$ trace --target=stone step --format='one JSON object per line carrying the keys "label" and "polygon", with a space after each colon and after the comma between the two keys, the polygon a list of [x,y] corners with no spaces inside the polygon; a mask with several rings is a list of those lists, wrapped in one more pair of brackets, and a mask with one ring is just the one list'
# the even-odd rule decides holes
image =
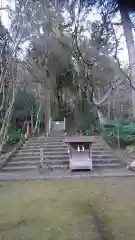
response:
{"label": "stone step", "polygon": [[118,159],[111,157],[113,158],[98,158],[94,157],[96,158],[93,157],[92,159],[93,163],[94,161],[101,162],[119,162],[119,160],[116,160]]}
{"label": "stone step", "polygon": [[[50,149],[46,148],[43,148],[44,155],[45,154],[64,154],[62,153],[67,154],[68,152],[68,148],[64,147],[66,148],[50,148],[52,149],[48,148]],[[21,148],[17,154],[18,155],[24,154],[25,155],[38,155],[40,152],[40,150],[42,147],[38,149],[35,149],[31,150],[30,148],[24,149]],[[96,156],[100,157],[98,156],[105,157],[113,156],[115,155],[111,152],[109,152],[105,151],[107,152],[101,151],[103,152],[99,151],[101,152],[97,151],[99,152],[96,151],[92,151],[92,156]]]}
{"label": "stone step", "polygon": [[49,141],[54,140],[59,140],[57,141],[61,140],[65,140],[65,136],[48,136],[50,137],[45,137],[41,139],[38,140],[38,139],[33,140],[29,139],[29,141],[33,142],[31,141],[36,142],[34,141],[38,142],[36,141],[42,141],[40,142],[45,141],[51,140]]}
{"label": "stone step", "polygon": [[38,141],[46,139],[53,139],[51,138],[60,139],[58,138],[62,139],[65,138],[65,135],[53,135],[55,136],[51,135],[50,137],[50,134],[47,138],[47,136],[42,136],[42,138],[35,138],[31,139],[31,138],[28,140],[37,141]]}
{"label": "stone step", "polygon": [[97,157],[102,157],[100,158],[104,157],[106,158],[107,157],[114,157],[116,156],[112,153],[103,153],[105,152],[98,154],[92,153],[92,156]]}
{"label": "stone step", "polygon": [[47,143],[42,146],[54,148],[60,148],[63,147],[61,148],[66,147],[67,148],[68,147],[65,143],[61,142],[62,143]]}
{"label": "stone step", "polygon": [[116,158],[112,158],[108,159],[110,158],[106,159],[101,159],[93,158],[92,162],[95,163],[120,163],[119,160],[115,159]]}
{"label": "stone step", "polygon": [[64,137],[65,138],[66,137],[65,133],[52,133],[50,134],[49,134],[47,138],[48,138],[57,137],[55,138],[60,137]]}
{"label": "stone step", "polygon": [[92,154],[96,154],[94,155],[98,154],[96,155],[102,154],[106,155],[107,154],[111,155],[112,153],[114,155],[113,151],[109,150],[111,151],[107,150],[109,151],[105,150],[97,150],[99,151],[92,149]]}
{"label": "stone step", "polygon": [[[16,160],[17,158],[18,162],[20,160],[24,160],[27,159],[25,160],[30,159],[28,160],[40,159],[40,155],[27,155],[29,156],[19,155],[20,156],[16,155],[12,157],[12,160]],[[65,154],[61,155],[44,155],[45,160],[46,159],[51,159],[49,160],[53,159],[51,160],[56,159],[69,159],[69,158],[68,154],[63,155]]]}
{"label": "stone step", "polygon": [[52,141],[50,140],[58,141],[62,141],[66,138],[64,137],[47,137],[43,138],[38,140],[38,139],[33,140],[31,139],[28,140],[28,142],[39,142],[50,141],[48,140]]}
{"label": "stone step", "polygon": [[[2,169],[2,171],[7,172],[16,171],[20,171],[35,170],[37,169],[39,162],[37,162],[34,164],[31,162],[28,163],[30,164],[25,164],[27,163],[23,162],[19,165],[18,163],[18,166],[15,162],[15,164],[10,162],[9,164]],[[119,163],[99,163],[93,162],[93,168],[116,168],[121,167],[121,164]],[[65,162],[64,163],[60,163],[60,162],[56,164],[54,163],[53,165],[51,162],[51,164],[48,162],[44,162],[48,165],[54,169],[67,169],[69,168],[69,164]]]}
{"label": "stone step", "polygon": [[47,137],[47,139],[50,138],[50,139],[54,138],[55,139],[60,138],[61,139],[65,139],[66,136],[64,135],[51,135]]}
{"label": "stone step", "polygon": [[[12,157],[12,160],[18,160],[16,161],[23,160],[31,160],[40,159],[40,153],[38,154],[17,154]],[[48,159],[53,161],[55,159],[69,159],[69,154],[67,153],[63,153],[59,155],[59,151],[57,154],[50,154],[52,153],[46,154],[44,152],[44,159]],[[93,162],[94,160],[97,161],[108,161],[108,162],[112,161],[116,161],[117,159],[115,157],[111,156],[112,157],[106,156],[93,156],[92,158]]]}
{"label": "stone step", "polygon": [[[40,161],[39,159],[29,160],[30,159],[24,160],[20,160],[22,161],[15,159],[17,160],[13,160],[8,163],[8,166],[17,166],[32,165],[38,165]],[[69,164],[69,160],[67,159],[63,159],[61,160],[55,159],[52,161],[51,161],[44,159],[44,163],[45,163],[51,166],[54,165],[62,165],[60,164],[64,165],[67,164],[67,165]],[[93,159],[93,165],[103,164],[101,165],[108,164],[110,167],[111,165],[112,164],[119,164],[119,161],[115,159],[113,160],[102,160],[100,161],[96,159]]]}
{"label": "stone step", "polygon": [[116,157],[114,155],[110,153],[109,155],[109,153],[105,154],[104,153],[100,154],[96,154],[92,153],[92,157],[97,158],[109,158]]}
{"label": "stone step", "polygon": [[111,149],[106,147],[103,147],[105,148],[95,146],[91,148],[93,149],[91,150],[100,151],[111,151]]}
{"label": "stone step", "polygon": [[44,147],[48,148],[52,148],[50,149],[55,148],[66,148],[68,147],[64,144],[54,144],[56,145],[48,144],[45,144],[41,145],[33,145],[35,146],[32,145],[22,146],[21,149],[33,149],[34,150],[39,149],[43,147],[46,148]]}
{"label": "stone step", "polygon": [[48,139],[40,140],[29,140],[28,143],[33,144],[38,144],[36,143],[40,144],[48,142],[64,142],[64,138],[46,138]]}
{"label": "stone step", "polygon": [[37,143],[28,143],[27,146],[30,147],[36,147],[49,146],[49,145],[52,146],[57,146],[62,145],[62,146],[66,145],[62,142],[46,142],[44,143],[40,144],[42,143],[38,144],[39,143],[35,144]]}
{"label": "stone step", "polygon": [[21,160],[20,162],[20,160],[16,161],[13,160],[9,162],[8,165],[9,166],[25,166],[29,165],[27,166],[33,165],[37,166],[40,162],[39,160],[33,160],[35,161],[29,160],[25,161]]}
{"label": "stone step", "polygon": [[57,142],[59,141],[53,142],[49,141],[51,142],[47,141],[45,142],[38,144],[40,143],[28,143],[27,146],[34,146],[32,147],[39,146],[49,146],[47,145],[55,146],[59,146],[60,145],[65,146],[66,145],[63,141]]}
{"label": "stone step", "polygon": [[[66,169],[69,169],[69,165],[67,164],[68,165],[64,164],[59,165],[55,164],[57,165],[50,165],[50,168],[51,166],[53,170],[64,169],[62,170]],[[49,164],[48,165],[49,167]]]}
{"label": "stone step", "polygon": [[106,144],[93,143],[92,146],[93,147],[97,146],[98,147],[104,147],[111,148]]}
{"label": "stone step", "polygon": [[[40,155],[38,156],[23,156],[25,155],[18,156],[16,155],[12,157],[13,162],[15,160],[19,160],[17,161],[21,160],[19,161],[24,160],[30,160],[39,159],[40,161]],[[65,159],[65,158],[69,159],[68,153],[67,155],[56,155],[58,156],[52,155],[44,155],[44,159],[49,159],[53,161],[53,159]]]}
{"label": "stone step", "polygon": [[[23,155],[24,156],[30,157],[29,156],[31,157],[34,156],[39,156],[40,154],[40,150],[36,152],[32,151],[28,151],[27,153],[27,151],[23,152],[21,149],[19,152],[14,155],[19,157]],[[60,155],[68,155],[68,153],[67,148],[66,150],[58,151],[52,151],[54,150],[51,151],[43,150],[44,156],[53,155],[57,155],[55,156]]]}
{"label": "stone step", "polygon": [[55,136],[52,135],[46,138],[47,139],[60,139],[64,140],[66,136],[64,135],[53,135]]}
{"label": "stone step", "polygon": [[95,147],[94,147],[93,146],[92,151],[96,151],[101,152],[101,151],[112,152],[112,149],[108,148],[103,147],[105,148]]}
{"label": "stone step", "polygon": [[12,166],[6,165],[8,166],[3,167],[1,171],[4,172],[10,172],[23,171],[27,171],[36,170],[37,168],[37,166],[36,165],[32,166],[33,165],[21,166]]}
{"label": "stone step", "polygon": [[93,163],[93,167],[98,168],[112,168],[113,166],[113,168],[117,167],[121,167],[121,163]]}
{"label": "stone step", "polygon": [[66,145],[68,145],[62,141],[58,142],[59,141],[54,142],[50,141],[45,141],[41,143],[35,143],[31,142],[33,143],[28,142],[27,145],[30,146],[35,146],[48,145],[57,145],[58,147],[59,144]]}
{"label": "stone step", "polygon": [[[30,160],[32,161],[28,160],[30,161],[12,161],[8,163],[8,166],[15,166],[13,167],[18,166],[30,166],[30,165],[34,166],[38,166],[40,163],[40,161],[36,160],[38,161],[34,161]],[[68,160],[62,161],[59,160],[55,161],[50,161],[52,162],[48,161],[44,161],[44,164],[47,164],[48,166],[52,166],[56,165],[54,166],[59,165],[57,166],[62,165],[69,165],[69,161]]]}
{"label": "stone step", "polygon": [[[59,164],[57,165],[62,164],[69,164],[69,159],[61,159],[63,160],[56,159],[52,160],[54,161],[46,160],[44,157],[44,162],[51,165],[55,164]],[[100,164],[98,163],[107,164],[111,164],[115,163],[116,165],[116,163],[119,164],[119,161],[115,159],[107,160],[103,160],[99,161],[98,159],[93,159],[92,163],[95,164]]]}
{"label": "stone step", "polygon": [[[92,161],[93,165],[103,164],[107,165],[105,164],[111,164],[109,165],[114,164],[120,164],[118,160],[114,159],[108,160],[109,161],[105,160],[102,160],[100,161],[96,159],[95,159]],[[60,160],[56,159],[52,160],[54,161],[49,161],[48,159],[48,162],[45,158],[44,161],[44,163],[46,163],[50,165],[55,165],[53,164],[58,165],[65,164],[69,164],[69,160],[67,159]]]}
{"label": "stone step", "polygon": [[52,136],[57,135],[65,135],[65,131],[64,130],[62,131],[54,131],[52,130],[49,134],[49,136],[50,136],[54,135]]}
{"label": "stone step", "polygon": [[[68,151],[67,147],[62,147],[58,148],[43,148],[43,151],[46,152],[61,152],[59,153],[63,152],[67,152]],[[20,150],[18,150],[24,154],[30,152],[32,152],[39,153],[41,148],[43,147],[41,147],[37,149],[33,148],[20,148]]]}
{"label": "stone step", "polygon": [[57,148],[53,149],[55,148],[45,147],[41,146],[40,148],[21,148],[19,151],[23,153],[27,152],[25,153],[30,152],[34,152],[39,153],[41,148],[42,148],[44,152],[59,152],[61,154],[63,152],[68,152],[68,149],[65,147],[61,148]]}
{"label": "stone step", "polygon": [[37,152],[33,151],[26,151],[20,150],[20,151],[16,153],[13,157],[15,156],[19,157],[23,155],[24,156],[28,156],[26,157],[33,156],[40,156],[40,150],[36,151]]}
{"label": "stone step", "polygon": [[[2,169],[3,172],[20,171],[36,170],[38,167],[38,165],[34,165],[18,166],[10,166],[8,165]],[[96,163],[94,164],[93,162],[93,168],[116,168],[121,167],[121,165],[117,163],[103,164]],[[55,165],[51,165],[49,166],[54,168],[52,169],[68,169],[69,167],[69,165],[63,164],[59,164],[61,165],[55,164],[57,165],[53,164]]]}
{"label": "stone step", "polygon": [[105,147],[94,145],[96,146],[92,146],[92,149],[100,150],[104,149],[105,150],[110,150],[112,148],[108,147],[104,146]]}
{"label": "stone step", "polygon": [[[121,165],[117,163],[112,163],[108,164],[104,163],[104,164],[97,163],[93,163],[93,168],[116,168],[121,167]],[[52,167],[54,169],[69,169],[69,165],[67,164],[59,164],[61,165],[55,164],[57,165],[53,164],[55,165],[50,165],[50,167]]]}
{"label": "stone step", "polygon": [[[24,145],[20,148],[22,149],[26,149],[27,147],[27,149],[31,148],[35,149],[35,147],[38,148],[38,149],[44,147],[42,146],[50,148],[59,149],[67,148],[69,147],[65,144],[57,144],[53,145],[49,143],[50,144],[46,143],[48,144],[38,145],[31,146],[33,145],[28,145],[28,144],[24,146]],[[97,153],[97,154],[100,153],[105,152],[103,153],[107,153],[110,152],[108,153],[113,153],[113,150],[111,149],[106,149],[96,148],[92,148],[92,152]]]}
{"label": "stone step", "polygon": [[[13,162],[13,164],[19,164],[23,163],[28,164],[30,161],[33,164],[37,164],[35,163],[40,162],[40,158],[36,157],[37,158],[12,158],[12,159],[9,163],[11,166]],[[59,164],[63,163],[64,164],[68,164],[69,162],[69,158],[61,158],[63,159],[58,158],[57,160],[57,158],[51,159],[53,158],[48,158],[44,157],[44,162],[47,162],[49,164]],[[93,163],[118,163],[120,162],[116,159],[93,159]]]}
{"label": "stone step", "polygon": [[[44,154],[48,155],[52,155],[53,153],[53,155],[57,154],[55,155],[64,154],[68,154],[68,148],[64,147],[65,148],[43,148],[43,150]],[[19,150],[20,151],[16,153],[17,156],[18,154],[18,156],[23,154],[24,155],[39,155],[40,153],[40,149],[43,147],[41,147],[37,149],[33,148],[34,149],[28,148],[22,148]],[[107,152],[101,151],[103,152],[92,151],[92,156],[95,157],[102,157],[100,158],[104,157],[104,158],[116,156],[111,152],[109,152],[105,151]]]}
{"label": "stone step", "polygon": [[[25,155],[27,156],[21,155],[16,155],[12,157],[12,160],[16,160],[17,159],[18,161],[25,160],[25,159],[28,160],[40,159],[40,154],[38,155],[32,155],[34,156],[30,155],[29,156]],[[55,159],[69,159],[69,155],[68,154],[58,155],[52,155],[48,154],[50,155],[44,155],[44,159],[48,159],[53,161]],[[99,157],[93,157],[93,162],[94,160],[98,161],[102,161],[104,160],[109,162],[110,161],[114,161],[117,159],[113,157],[109,158],[111,157],[101,157],[103,158]]]}
{"label": "stone step", "polygon": [[40,155],[38,156],[22,156],[24,155],[20,156],[16,156],[16,155],[12,157],[11,161],[17,161],[15,162],[26,161],[34,161],[32,162],[36,161],[40,161]]}

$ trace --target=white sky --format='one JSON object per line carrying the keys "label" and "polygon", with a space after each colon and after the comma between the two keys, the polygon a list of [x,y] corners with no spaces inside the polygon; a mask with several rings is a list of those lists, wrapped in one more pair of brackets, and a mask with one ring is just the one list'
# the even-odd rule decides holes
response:
{"label": "white sky", "polygon": [[[1,10],[0,13],[1,18],[4,25],[8,30],[10,26],[10,21],[8,15],[8,11],[6,10]],[[5,0],[0,0],[0,6],[2,7],[6,7],[7,3],[7,1]]]}
{"label": "white sky", "polygon": [[[125,37],[123,35],[123,28],[119,26],[118,30],[119,28],[117,35],[119,39],[119,37],[122,33],[122,35],[120,39],[120,43],[121,47],[120,45],[121,50],[119,54],[119,57],[122,63],[128,63],[128,54],[125,41]],[[101,18],[100,15],[95,11],[94,13],[89,16],[88,17],[89,20],[94,21],[99,20],[100,22]],[[115,20],[114,18],[114,22],[120,22],[120,17],[119,14],[116,18]]]}
{"label": "white sky", "polygon": [[[125,43],[125,39],[123,35],[121,38],[121,48],[123,48],[119,54],[120,59],[123,63],[127,64],[125,63],[128,63],[128,56],[126,47]],[[8,11],[6,10],[2,10],[1,12],[0,10],[0,15],[3,23],[6,28],[9,29],[10,27],[10,20],[8,16]],[[100,15],[98,15],[95,11],[93,14],[89,15],[90,16],[86,19],[92,20],[90,21],[100,20]],[[6,6],[8,2],[7,0],[0,0],[0,6],[2,7],[6,7]],[[119,31],[118,35],[122,34],[123,33],[123,29],[121,29],[123,28],[119,29]]]}

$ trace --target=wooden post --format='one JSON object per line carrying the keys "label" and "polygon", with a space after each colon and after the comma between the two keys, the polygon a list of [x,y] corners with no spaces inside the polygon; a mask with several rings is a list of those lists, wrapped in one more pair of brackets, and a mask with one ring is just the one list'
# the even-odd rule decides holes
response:
{"label": "wooden post", "polygon": [[33,109],[32,107],[31,120],[31,134],[33,135],[34,126],[33,123]]}
{"label": "wooden post", "polygon": [[44,165],[43,160],[43,148],[41,148],[40,151],[40,165],[42,169]]}
{"label": "wooden post", "polygon": [[94,128],[92,128],[92,136],[94,136]]}
{"label": "wooden post", "polygon": [[66,118],[64,116],[64,130],[66,136]]}
{"label": "wooden post", "polygon": [[52,121],[51,117],[49,120],[49,134],[51,130]]}
{"label": "wooden post", "polygon": [[30,134],[30,130],[29,123],[27,123],[25,136],[27,137],[25,138],[28,138]]}
{"label": "wooden post", "polygon": [[45,133],[48,137],[49,131],[49,127],[50,113],[50,94],[48,89],[48,93],[46,90],[45,93],[45,110],[44,114],[45,118]]}
{"label": "wooden post", "polygon": [[113,120],[115,120],[116,116],[116,106],[115,97],[113,100]]}
{"label": "wooden post", "polygon": [[110,105],[110,99],[108,97],[108,120],[110,120],[110,109],[111,105],[110,107],[111,103]]}
{"label": "wooden post", "polygon": [[119,129],[119,124],[116,125],[117,131],[117,140],[118,148],[120,148],[120,141],[119,136],[120,138]]}

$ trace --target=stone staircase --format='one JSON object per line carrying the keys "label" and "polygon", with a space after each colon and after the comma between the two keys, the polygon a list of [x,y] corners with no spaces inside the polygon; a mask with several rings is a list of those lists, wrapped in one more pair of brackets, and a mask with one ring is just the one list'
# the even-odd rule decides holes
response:
{"label": "stone staircase", "polygon": [[49,165],[55,168],[59,168],[59,166],[62,161],[62,160],[66,160],[66,163],[68,163],[68,154],[66,144],[64,144],[63,140],[65,136],[64,132],[60,131],[52,133],[51,133],[49,137],[44,137],[46,136],[32,138],[20,148],[20,150],[13,156],[11,160],[7,165],[2,168],[2,171],[7,172],[13,171],[17,171],[36,170],[37,168],[40,164],[40,151],[41,147],[43,149],[44,157],[44,162]]}
{"label": "stone staircase", "polygon": [[119,161],[115,155],[114,151],[110,148],[108,144],[100,137],[96,137],[95,136],[96,140],[93,144],[92,150],[92,154],[93,168],[99,169],[102,168],[117,168],[122,166],[121,162]]}
{"label": "stone staircase", "polygon": [[[43,136],[35,138],[29,139],[29,141],[23,145],[19,151],[13,156],[11,160],[7,165],[3,167],[2,171],[4,172],[29,171],[37,170],[38,167],[40,163],[40,148],[43,148],[44,158],[44,163],[45,163],[53,169],[56,170],[63,169],[68,169],[69,165],[69,159],[67,147],[63,140],[64,140],[65,135],[63,130],[59,129],[59,130],[53,129],[48,137]],[[93,169],[113,168],[117,168],[121,167],[121,163],[120,162],[115,156],[112,149],[108,146],[104,140],[99,137],[96,137],[96,141],[93,145]]]}

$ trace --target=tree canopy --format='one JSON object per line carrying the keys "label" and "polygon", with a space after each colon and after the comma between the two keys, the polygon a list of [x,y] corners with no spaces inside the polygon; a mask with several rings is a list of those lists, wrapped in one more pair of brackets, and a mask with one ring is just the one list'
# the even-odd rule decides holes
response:
{"label": "tree canopy", "polygon": [[[120,86],[128,81],[129,85],[135,87],[127,73],[123,68],[118,60],[119,42],[116,35],[116,29],[112,23],[114,14],[118,9],[120,2],[116,1],[98,1],[100,0],[82,1],[34,1],[16,1],[16,6],[11,12],[11,29],[10,34],[6,31],[4,42],[1,55],[6,56],[7,49],[9,50],[8,61],[8,67],[5,63],[6,69],[6,75],[2,76],[2,93],[1,103],[7,99],[2,107],[3,119],[7,113],[7,126],[12,118],[13,111],[15,113],[14,117],[20,117],[31,114],[33,108],[38,122],[41,109],[44,109],[46,133],[48,130],[48,125],[51,114],[56,119],[62,116],[66,116],[74,121],[78,127],[87,129],[90,122],[93,124],[98,120],[100,110],[107,107],[105,104],[112,95],[117,92]],[[87,19],[92,7],[98,8],[101,15],[101,20],[97,21],[93,21]],[[5,79],[8,79],[8,88],[3,88]],[[21,90],[26,83],[27,91]],[[132,70],[131,79],[134,75]],[[23,108],[24,104],[28,106]],[[6,50],[3,49],[6,45]],[[12,101],[12,106],[9,105]]]}

